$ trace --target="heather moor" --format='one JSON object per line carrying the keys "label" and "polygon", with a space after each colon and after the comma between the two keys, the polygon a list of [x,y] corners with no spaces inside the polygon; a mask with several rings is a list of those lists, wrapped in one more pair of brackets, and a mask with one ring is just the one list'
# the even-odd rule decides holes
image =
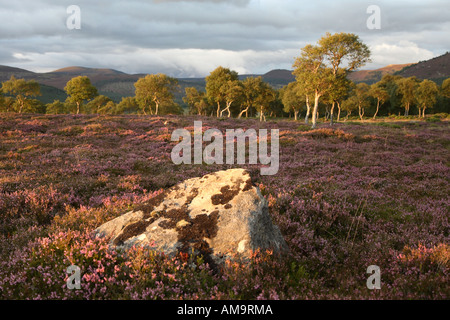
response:
{"label": "heather moor", "polygon": [[[211,47],[201,47],[201,37],[190,34],[195,28],[184,14],[194,9],[189,1],[156,1],[142,5],[142,13],[151,6],[154,14],[150,29],[147,20],[119,19],[114,25],[77,5],[67,7],[68,18],[61,33],[79,46],[58,51],[62,45],[52,42],[45,53],[20,52],[6,39],[0,54],[0,61],[9,61],[16,67],[0,66],[0,300],[337,300],[346,299],[417,300],[447,300],[450,295],[449,191],[450,169],[450,53],[435,54],[417,45],[414,35],[394,46],[383,43],[393,34],[383,6],[364,7],[361,32],[327,32],[304,34],[305,40],[292,43],[291,28],[281,26],[291,15],[269,5],[272,1],[197,2],[206,12],[216,6],[240,16],[235,22],[253,35],[239,34],[248,41],[248,49],[211,25],[201,31],[211,35]],[[263,23],[248,14],[249,7],[266,19],[277,32],[269,28],[255,34],[254,27]],[[43,69],[67,61],[79,61],[95,67],[70,67],[49,71]],[[103,10],[128,15],[131,9],[114,2]],[[279,68],[261,74],[261,66],[286,65],[290,70]],[[160,22],[157,17],[168,15],[163,9],[172,8],[173,17]],[[104,67],[120,65],[130,73]],[[88,50],[80,47],[79,38],[90,44]],[[287,59],[290,49],[295,44],[295,55]],[[149,35],[144,39],[138,20]],[[180,313],[193,311],[186,303]],[[169,27],[163,32],[157,28],[161,23]],[[30,71],[15,66],[28,66],[35,68]],[[323,21],[330,14],[323,8]],[[52,37],[39,35],[41,42]]]}
{"label": "heather moor", "polygon": [[[280,170],[275,176],[260,176],[258,166],[247,165],[263,195],[268,201],[271,216],[285,238],[291,253],[281,258],[266,252],[256,252],[251,262],[231,263],[218,273],[210,268],[201,258],[182,254],[170,259],[148,249],[135,248],[127,258],[109,249],[105,240],[93,238],[90,233],[103,223],[158,195],[178,182],[231,167],[227,165],[175,165],[169,157],[174,143],[167,132],[180,127],[192,128],[192,123],[198,116],[76,115],[31,115],[3,114],[1,118],[2,146],[1,173],[1,296],[10,299],[56,299],[69,298],[92,299],[263,299],[407,298],[448,299],[448,180],[449,176],[448,159],[449,127],[447,121],[395,121],[336,123],[333,128],[326,126],[312,130],[296,121],[274,120],[262,124],[256,119],[241,120],[203,117],[203,123],[215,128],[242,127],[280,129]],[[381,269],[381,290],[366,289],[366,268],[377,264]],[[66,269],[71,265],[80,266],[82,276],[80,290],[68,290]]]}

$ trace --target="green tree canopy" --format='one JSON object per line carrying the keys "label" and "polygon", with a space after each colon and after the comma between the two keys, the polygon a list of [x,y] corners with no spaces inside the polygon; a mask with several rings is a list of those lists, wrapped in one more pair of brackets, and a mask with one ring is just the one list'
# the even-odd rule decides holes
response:
{"label": "green tree canopy", "polygon": [[261,122],[264,118],[264,121],[266,121],[266,115],[265,117],[266,112],[268,112],[272,104],[277,98],[277,93],[270,85],[265,82],[261,82],[259,87],[258,88],[258,95],[256,96],[255,101],[254,100],[256,110],[259,112],[260,116],[260,120]]}
{"label": "green tree canopy", "polygon": [[[439,88],[436,83],[430,80],[424,79],[419,85],[416,91],[416,98],[419,110],[419,116],[425,117],[425,112],[426,108],[432,108],[437,100],[437,96],[439,92]],[[422,109],[422,114],[420,113]]]}
{"label": "green tree canopy", "polygon": [[316,120],[319,104],[319,99],[324,95],[325,95],[332,85],[333,78],[333,72],[331,68],[326,67],[325,61],[325,54],[321,47],[316,45],[306,45],[302,50],[301,56],[296,59],[293,65],[294,69],[293,73],[296,77],[297,81],[306,92],[312,92],[314,96],[314,105],[312,119],[312,128],[316,128]]}
{"label": "green tree canopy", "polygon": [[283,110],[288,113],[293,112],[294,114],[294,118],[297,122],[298,117],[298,113],[299,113],[302,107],[306,102],[306,95],[301,94],[298,82],[292,82],[280,89],[280,94],[282,103],[284,107]]}
{"label": "green tree canopy", "polygon": [[206,97],[206,93],[202,91],[198,91],[195,87],[186,87],[185,90],[185,96],[183,97],[183,101],[188,105],[190,114],[196,114],[201,115],[205,112],[206,112],[208,106]]}
{"label": "green tree canopy", "polygon": [[358,109],[359,113],[360,120],[363,120],[363,115],[364,117],[365,110],[369,105],[368,96],[369,98],[370,87],[368,84],[364,83],[358,83],[352,92],[352,96],[354,96],[353,101],[355,101]]}
{"label": "green tree canopy", "polygon": [[229,80],[224,83],[224,84],[222,88],[224,95],[225,103],[226,107],[220,112],[220,117],[226,110],[228,113],[228,117],[232,116],[231,115],[231,108],[230,110],[232,103],[233,103],[242,99],[243,97],[243,86],[240,80]]}
{"label": "green tree canopy", "polygon": [[376,119],[377,114],[378,114],[380,106],[381,105],[387,101],[388,101],[390,96],[389,95],[388,91],[382,86],[381,82],[378,82],[371,85],[368,94],[372,97],[377,100],[376,110],[374,114],[373,119]]}
{"label": "green tree canopy", "polygon": [[64,89],[68,95],[67,102],[76,104],[76,113],[79,114],[81,106],[83,101],[92,99],[98,95],[96,87],[92,85],[90,79],[86,76],[79,76],[75,77],[68,81]]}
{"label": "green tree canopy", "polygon": [[255,107],[256,100],[263,90],[263,80],[261,76],[257,77],[249,77],[245,78],[242,82],[242,99],[241,108],[239,113],[238,118],[241,118],[244,113],[248,116],[249,110]]}
{"label": "green tree canopy", "polygon": [[329,91],[327,95],[331,103],[330,118],[330,124],[333,124],[335,105],[340,103],[347,95],[349,90],[349,81],[347,78],[348,73],[357,69],[363,66],[368,62],[370,62],[370,51],[367,46],[361,41],[357,35],[350,33],[341,32],[333,34],[327,33],[317,42],[324,52],[325,58],[325,63],[332,68],[333,80]]}
{"label": "green tree canopy", "polygon": [[230,84],[229,81],[238,81],[238,76],[237,72],[231,70],[220,66],[212,71],[209,76],[206,77],[206,95],[208,99],[212,104],[216,104],[217,108],[216,113],[218,118],[220,116],[221,108],[221,104],[226,103],[226,99],[229,93],[229,88]]}
{"label": "green tree canopy", "polygon": [[446,78],[448,79],[444,80],[441,86],[441,94],[445,97],[450,98],[450,78]]}
{"label": "green tree canopy", "polygon": [[51,103],[46,104],[46,113],[49,114],[64,114],[69,113],[68,110],[68,109],[65,103],[60,101],[61,100],[55,100]]}
{"label": "green tree canopy", "polygon": [[110,102],[112,102],[112,99],[104,95],[98,95],[93,99],[86,104],[86,109],[87,109],[89,113],[98,114],[104,113],[106,105]]}
{"label": "green tree canopy", "polygon": [[33,103],[29,98],[40,95],[40,86],[37,82],[33,80],[17,79],[12,75],[10,79],[2,83],[2,89],[3,93],[15,97],[16,100],[17,110],[18,113],[22,113],[26,107],[29,107],[29,111],[33,111],[35,103]]}
{"label": "green tree canopy", "polygon": [[159,111],[159,107],[164,104],[165,105],[173,103],[174,96],[173,92],[178,85],[178,80],[161,73],[159,74],[146,75],[144,78],[141,78],[134,84],[135,88],[136,98],[140,105],[145,115],[147,106],[151,114],[153,113],[152,104],[155,106],[155,114],[157,115]]}
{"label": "green tree canopy", "polygon": [[115,113],[118,114],[130,114],[137,113],[139,110],[139,105],[135,97],[123,97],[121,101],[116,105],[116,108]]}
{"label": "green tree canopy", "polygon": [[294,69],[293,73],[296,77],[297,81],[304,87],[306,92],[314,94],[314,108],[313,113],[312,128],[316,127],[316,117],[319,105],[319,99],[329,91],[340,76],[345,75],[354,70],[362,66],[370,60],[370,51],[366,45],[362,43],[357,35],[346,33],[340,33],[332,34],[328,33],[317,42],[317,45],[307,45],[302,49],[301,54],[295,61],[293,65]]}
{"label": "green tree canopy", "polygon": [[334,106],[337,105],[339,110],[338,113],[338,122],[340,116],[341,104],[344,99],[347,98],[351,89],[352,82],[348,79],[345,72],[341,68],[340,71],[335,77],[330,87],[330,88],[326,94],[325,100],[332,105],[330,112],[330,125],[334,124],[333,123],[334,115]]}
{"label": "green tree canopy", "polygon": [[417,89],[419,82],[417,78],[415,77],[410,77],[406,78],[401,78],[397,80],[398,92],[401,97],[401,101],[402,105],[405,109],[405,111],[404,115],[408,117],[409,113],[410,107],[416,103],[416,98],[415,93]]}
{"label": "green tree canopy", "polygon": [[363,66],[368,62],[370,62],[370,50],[360,39],[357,35],[350,33],[346,33],[342,32],[333,34],[327,33],[318,42],[318,44],[321,48],[325,57],[326,63],[332,67],[334,77],[339,75],[340,68],[346,74]]}

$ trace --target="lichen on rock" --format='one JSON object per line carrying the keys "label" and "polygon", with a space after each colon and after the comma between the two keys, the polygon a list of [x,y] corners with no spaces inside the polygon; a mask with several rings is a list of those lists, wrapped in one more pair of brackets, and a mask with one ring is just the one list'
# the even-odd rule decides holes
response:
{"label": "lichen on rock", "polygon": [[149,246],[153,245],[153,249],[170,254],[181,252],[202,254],[208,263],[221,263],[223,258],[231,255],[250,256],[252,251],[259,249],[272,249],[276,251],[286,250],[287,246],[278,228],[272,224],[266,201],[259,190],[251,181],[250,175],[245,169],[230,169],[209,174],[202,177],[189,179],[180,183],[154,198],[119,217],[106,223],[95,230],[95,234],[100,237],[108,237],[112,246],[125,250],[135,245]]}

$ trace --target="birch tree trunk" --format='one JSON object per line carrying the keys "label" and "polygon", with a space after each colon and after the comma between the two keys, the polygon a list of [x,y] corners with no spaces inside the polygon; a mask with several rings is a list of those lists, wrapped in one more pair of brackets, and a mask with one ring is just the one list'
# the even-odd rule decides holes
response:
{"label": "birch tree trunk", "polygon": [[238,119],[240,119],[244,113],[248,113],[249,106],[248,108],[247,106],[247,108],[241,111],[238,116]]}
{"label": "birch tree trunk", "polygon": [[341,103],[337,102],[338,112],[337,118],[337,122],[341,121],[340,120],[341,109],[340,104]]}
{"label": "birch tree trunk", "polygon": [[317,118],[318,112],[318,107],[320,95],[316,92],[315,95],[314,104],[314,108],[312,114],[312,125],[311,129],[315,129],[316,127]]}
{"label": "birch tree trunk", "polygon": [[376,111],[373,117],[373,120],[375,120],[378,112],[379,111],[380,101],[378,98],[377,102],[377,106]]}
{"label": "birch tree trunk", "polygon": [[309,103],[309,99],[307,95],[306,98],[306,102],[307,110],[305,118],[305,124],[308,124],[309,120],[310,113],[311,109],[311,107]]}
{"label": "birch tree trunk", "polygon": [[334,125],[333,124],[333,119],[335,104],[335,102],[333,101],[330,113],[330,126]]}
{"label": "birch tree trunk", "polygon": [[409,114],[409,104],[408,102],[405,106],[405,111],[404,116],[408,116]]}
{"label": "birch tree trunk", "polygon": [[217,102],[217,118],[219,118],[220,114],[220,102]]}
{"label": "birch tree trunk", "polygon": [[361,107],[361,102],[358,107],[359,109],[359,116],[361,121],[363,121],[364,112],[364,108]]}

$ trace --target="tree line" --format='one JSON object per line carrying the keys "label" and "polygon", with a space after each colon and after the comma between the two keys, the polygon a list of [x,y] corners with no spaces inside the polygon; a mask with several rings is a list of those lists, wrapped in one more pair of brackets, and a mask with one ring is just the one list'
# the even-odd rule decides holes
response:
{"label": "tree line", "polygon": [[[186,87],[183,99],[188,113],[220,117],[259,117],[260,121],[266,121],[266,116],[275,117],[293,117],[296,121],[301,113],[305,113],[305,124],[311,122],[314,129],[320,112],[332,125],[335,120],[340,121],[344,111],[346,120],[354,113],[362,120],[369,115],[375,120],[379,113],[388,114],[403,108],[403,116],[408,116],[413,107],[417,108],[419,117],[425,117],[425,110],[432,108],[437,104],[444,105],[444,110],[448,112],[450,93],[450,78],[443,81],[441,86],[430,80],[420,80],[415,77],[404,78],[396,75],[384,75],[380,81],[371,85],[364,83],[356,84],[348,79],[348,74],[370,62],[370,51],[357,35],[349,33],[327,33],[313,45],[309,44],[302,48],[300,56],[295,59],[293,66],[296,80],[279,89],[273,88],[260,77],[250,77],[240,80],[237,72],[221,66],[212,71],[205,79],[205,91],[199,90],[195,87]],[[135,97],[124,97],[118,104],[104,95],[100,95],[87,76],[75,77],[68,81],[64,89],[67,94],[66,101],[56,101],[44,105],[34,98],[40,94],[40,86],[35,80],[17,79],[13,76],[2,84],[0,92],[0,112],[39,112],[51,114],[70,113],[117,114],[184,114],[184,108],[175,102],[174,94],[179,88],[177,79],[161,74],[151,74],[139,79],[134,83]]]}
{"label": "tree line", "polygon": [[163,107],[165,112],[178,114],[183,113],[183,109],[173,101],[173,90],[176,86],[177,80],[162,74],[148,75],[140,79],[134,84],[135,88],[135,96],[131,97],[124,97],[119,103],[115,103],[112,99],[104,95],[99,95],[97,88],[93,85],[87,76],[81,76],[75,77],[68,81],[64,89],[68,98],[64,101],[54,100],[52,103],[44,104],[34,98],[41,94],[39,84],[33,80],[16,79],[13,75],[9,80],[2,83],[0,94],[0,112],[32,112],[52,114],[66,114],[71,113],[78,114],[82,113],[95,114],[122,114],[126,113],[157,114],[160,108]]}

